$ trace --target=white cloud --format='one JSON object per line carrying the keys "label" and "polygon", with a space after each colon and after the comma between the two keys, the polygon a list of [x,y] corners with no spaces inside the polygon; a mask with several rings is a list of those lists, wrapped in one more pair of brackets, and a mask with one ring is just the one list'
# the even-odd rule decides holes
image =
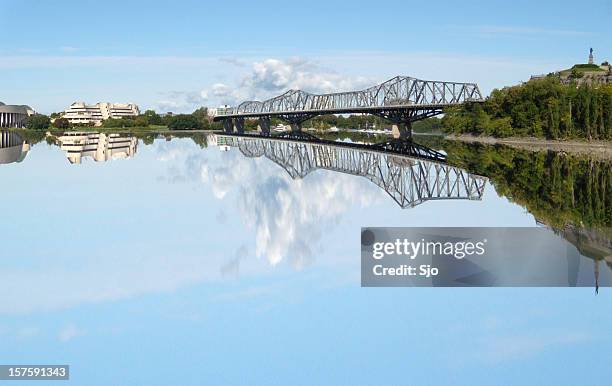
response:
{"label": "white cloud", "polygon": [[272,92],[283,92],[289,89],[299,89],[314,93],[327,93],[341,91],[347,91],[359,89],[369,84],[366,78],[361,77],[355,78],[339,74],[335,72],[324,68],[311,62],[304,58],[294,57],[284,61],[276,59],[267,59],[263,61],[254,63],[252,73],[242,81],[242,86],[248,88],[254,93],[260,93],[260,90]]}
{"label": "white cloud", "polygon": [[166,99],[158,101],[156,110],[159,112],[192,112],[198,108],[206,105],[208,100],[208,93],[205,91],[195,92],[197,91],[172,91],[164,93]]}
{"label": "white cloud", "polygon": [[[211,162],[210,158],[201,153],[191,154],[186,147],[179,152],[163,145],[158,159],[184,161],[184,168],[170,168],[167,180],[190,180],[196,178],[209,185],[212,193],[217,199],[222,200],[232,193],[237,195],[237,206],[244,222],[255,231],[255,256],[265,258],[270,264],[275,265],[286,259],[296,268],[302,267],[308,263],[324,229],[337,221],[341,215],[353,205],[366,206],[377,202],[381,195],[376,194],[377,188],[363,189],[363,186],[371,186],[365,179],[324,171],[314,172],[307,176],[308,181],[294,180],[277,165],[265,158],[246,158],[236,148],[224,154],[219,162]],[[241,259],[234,259],[222,267],[222,273],[236,273]],[[240,249],[240,255],[244,254],[246,250]],[[354,193],[360,191],[359,195]]]}
{"label": "white cloud", "polygon": [[[208,185],[214,197],[220,200],[231,199],[245,224],[254,231],[255,247],[254,256],[265,259],[269,264],[276,265],[284,261],[299,269],[309,264],[314,251],[318,250],[323,233],[340,219],[349,208],[356,206],[365,207],[376,204],[387,198],[381,190],[366,179],[323,170],[314,171],[301,180],[293,180],[280,166],[265,158],[247,158],[234,148],[214,158],[205,153],[192,151],[186,147],[166,146],[160,145],[158,159],[173,160],[175,165],[184,165],[167,169],[167,181],[182,181],[199,180]],[[221,269],[222,274],[230,275],[237,274],[240,264],[245,258],[235,258],[224,264]],[[240,255],[246,254],[245,249],[240,249]],[[208,151],[219,151],[213,147]]]}
{"label": "white cloud", "polygon": [[216,83],[211,86],[210,91],[203,90],[202,93],[210,93],[218,101],[217,105],[227,105],[225,104],[234,105],[239,103],[244,96],[237,88],[229,86],[223,83]]}
{"label": "white cloud", "polygon": [[[378,188],[363,178],[322,170],[312,172],[303,180],[293,180],[280,166],[265,158],[247,158],[235,148],[216,157],[182,146],[168,146],[162,143],[159,147],[158,160],[172,160],[174,166],[167,169],[168,175],[165,179],[169,181],[181,181],[200,180],[209,186],[214,197],[220,200],[228,198],[234,201],[244,224],[253,230],[255,242],[254,257],[265,258],[270,265],[276,265],[284,261],[298,269],[309,264],[314,251],[318,249],[323,233],[340,219],[347,210],[355,205],[365,207],[376,204],[387,197]],[[225,262],[221,268],[221,274],[227,276],[237,275],[243,259],[247,249],[241,248],[234,259]],[[208,151],[218,151],[213,147]]]}
{"label": "white cloud", "polygon": [[209,184],[214,196],[223,200],[231,191],[238,195],[238,207],[244,222],[255,231],[255,256],[266,258],[270,264],[275,265],[286,259],[296,268],[300,268],[308,264],[314,250],[322,236],[322,232],[337,221],[350,207],[356,205],[364,207],[378,202],[384,196],[365,179],[327,171],[316,171],[310,174],[303,180],[294,180],[276,164],[265,158],[245,158],[236,148],[223,155],[223,162],[214,165],[203,159],[200,164],[200,176],[203,182]]}
{"label": "white cloud", "polygon": [[292,57],[284,60],[271,58],[253,62],[250,71],[242,76],[240,81],[236,85],[232,86],[222,83],[213,84],[206,92],[216,97],[220,104],[236,105],[242,101],[254,99],[262,100],[278,95],[290,89],[299,89],[313,93],[328,93],[343,90],[350,90],[359,89],[370,85],[374,82],[364,77],[355,77],[343,75],[316,64],[304,58]]}

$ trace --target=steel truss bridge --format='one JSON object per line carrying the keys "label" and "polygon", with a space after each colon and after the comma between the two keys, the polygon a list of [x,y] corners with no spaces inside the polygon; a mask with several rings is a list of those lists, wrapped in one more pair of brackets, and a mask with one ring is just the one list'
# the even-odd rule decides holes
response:
{"label": "steel truss bridge", "polygon": [[278,117],[289,123],[294,131],[300,131],[302,122],[319,115],[365,113],[383,117],[398,127],[399,136],[405,138],[411,136],[411,122],[440,114],[444,108],[470,102],[482,102],[483,98],[476,83],[462,83],[438,81],[427,81],[405,76],[397,76],[381,84],[359,91],[324,94],[313,94],[300,90],[290,90],[279,96],[263,101],[248,101],[241,103],[238,107],[222,112],[213,119],[223,122],[225,132],[244,133],[244,119],[259,119],[259,128],[263,135],[270,134],[270,117]]}
{"label": "steel truss bridge", "polygon": [[237,148],[247,157],[266,157],[282,167],[294,179],[301,179],[317,169],[323,169],[352,175],[365,177],[385,191],[403,208],[413,207],[429,200],[458,199],[481,200],[487,179],[481,176],[471,174],[464,170],[447,164],[438,160],[434,160],[414,154],[402,155],[399,151],[387,150],[368,145],[350,144],[329,141],[286,138],[269,138],[252,135],[226,135],[216,134],[213,143]]}

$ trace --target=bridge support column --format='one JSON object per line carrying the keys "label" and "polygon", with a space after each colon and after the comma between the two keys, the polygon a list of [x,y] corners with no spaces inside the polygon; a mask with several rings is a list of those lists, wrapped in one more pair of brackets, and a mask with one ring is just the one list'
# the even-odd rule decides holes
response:
{"label": "bridge support column", "polygon": [[234,121],[234,126],[237,133],[243,134],[244,132],[244,118],[235,118]]}
{"label": "bridge support column", "polygon": [[293,132],[301,132],[302,130],[301,123],[291,123],[290,125],[292,133]]}
{"label": "bridge support column", "polygon": [[233,131],[233,124],[232,119],[224,119],[222,123],[223,123],[223,130],[227,133],[232,133]]}
{"label": "bridge support column", "polygon": [[265,135],[269,135],[270,133],[270,118],[268,117],[261,117],[260,119],[259,117],[258,131]]}
{"label": "bridge support column", "polygon": [[410,121],[406,121],[408,122],[401,122],[393,125],[392,128],[392,133],[394,138],[407,139],[408,139],[412,138],[412,125]]}

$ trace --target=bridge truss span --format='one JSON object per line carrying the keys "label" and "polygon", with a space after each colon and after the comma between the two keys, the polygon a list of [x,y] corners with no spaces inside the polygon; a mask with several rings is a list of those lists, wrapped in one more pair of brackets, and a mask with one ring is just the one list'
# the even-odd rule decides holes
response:
{"label": "bridge truss span", "polygon": [[232,113],[237,114],[287,114],[299,112],[320,111],[359,111],[363,109],[379,109],[383,110],[409,106],[416,107],[444,106],[458,104],[470,101],[481,101],[482,97],[476,84],[438,81],[427,81],[405,76],[397,76],[381,84],[360,91],[344,92],[325,94],[313,94],[300,90],[290,90],[281,95],[262,102],[256,101],[249,101],[241,103]]}
{"label": "bridge truss span", "polygon": [[238,132],[243,132],[243,119],[260,118],[262,132],[269,132],[269,118],[275,116],[290,123],[294,130],[299,130],[302,122],[318,115],[333,114],[365,113],[380,116],[396,124],[406,126],[406,135],[410,129],[410,124],[415,121],[442,113],[444,108],[468,102],[482,102],[483,98],[476,83],[465,83],[422,80],[406,76],[397,76],[385,82],[359,91],[322,94],[314,94],[299,90],[290,90],[280,95],[264,101],[245,101],[233,109],[229,109],[222,114],[215,117],[215,121],[234,121],[233,125],[226,124],[226,132],[235,127]]}

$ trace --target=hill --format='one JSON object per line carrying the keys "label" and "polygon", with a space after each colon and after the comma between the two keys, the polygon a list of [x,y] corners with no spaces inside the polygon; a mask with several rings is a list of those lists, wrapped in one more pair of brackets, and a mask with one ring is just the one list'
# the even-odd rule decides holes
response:
{"label": "hill", "polygon": [[449,109],[442,120],[443,129],[447,132],[455,134],[467,133],[497,137],[520,136],[528,136],[553,139],[564,139],[577,138],[607,140],[612,139],[612,83],[592,82],[579,83],[574,78],[567,82],[552,74],[543,78],[531,80],[520,85],[494,90],[484,103],[473,103]]}

